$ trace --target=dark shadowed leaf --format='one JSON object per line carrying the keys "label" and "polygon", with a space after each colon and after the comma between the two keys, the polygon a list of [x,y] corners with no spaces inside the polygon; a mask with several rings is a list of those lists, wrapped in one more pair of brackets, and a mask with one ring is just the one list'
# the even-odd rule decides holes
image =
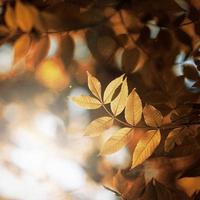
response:
{"label": "dark shadowed leaf", "polygon": [[190,47],[192,47],[192,40],[190,36],[184,31],[179,28],[178,30],[177,28],[175,33],[178,40],[184,44]]}
{"label": "dark shadowed leaf", "polygon": [[128,40],[128,35],[126,34],[119,34],[121,35],[117,35],[117,39],[119,44],[123,47],[127,44]]}
{"label": "dark shadowed leaf", "polygon": [[129,49],[124,51],[122,57],[122,66],[125,72],[132,72],[135,68],[137,65],[139,59],[140,53],[138,49],[136,48],[132,48],[134,49]]}
{"label": "dark shadowed leaf", "polygon": [[66,36],[61,37],[60,45],[59,54],[64,63],[66,67],[70,64],[73,58],[74,52],[74,42],[71,36],[70,35],[66,35]]}
{"label": "dark shadowed leaf", "polygon": [[114,39],[109,36],[100,36],[102,37],[98,37],[97,42],[97,48],[99,52],[99,54],[106,58],[109,58],[113,53],[116,49],[116,43]]}
{"label": "dark shadowed leaf", "polygon": [[186,17],[186,14],[184,13],[180,15],[173,21],[174,26],[176,27],[181,25]]}
{"label": "dark shadowed leaf", "polygon": [[185,77],[192,80],[197,80],[199,76],[198,73],[198,72],[194,66],[192,65],[186,64],[188,65],[184,65],[183,68],[183,72]]}

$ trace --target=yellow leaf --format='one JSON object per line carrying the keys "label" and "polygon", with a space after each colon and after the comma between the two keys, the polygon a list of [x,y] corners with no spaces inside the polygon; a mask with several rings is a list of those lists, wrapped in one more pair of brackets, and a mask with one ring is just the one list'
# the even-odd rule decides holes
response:
{"label": "yellow leaf", "polygon": [[8,4],[6,8],[5,17],[5,21],[7,26],[12,30],[16,30],[17,28],[16,18],[15,13],[13,8]]}
{"label": "yellow leaf", "polygon": [[184,139],[184,135],[182,134],[181,133],[181,129],[183,128],[175,128],[177,129],[173,129],[168,135],[165,141],[165,143],[164,147],[166,152],[168,152],[174,148],[175,144],[179,145],[181,144],[183,139]]}
{"label": "yellow leaf", "polygon": [[80,95],[82,96],[76,96],[71,98],[74,103],[75,103],[81,107],[87,109],[96,109],[101,107],[101,102],[97,99],[90,96]]}
{"label": "yellow leaf", "polygon": [[148,158],[150,157],[156,148],[159,144],[161,139],[161,135],[159,130],[151,130],[147,131],[145,136],[139,140],[139,142],[137,144],[133,153],[132,165],[132,169],[133,168],[142,163]]}
{"label": "yellow leaf", "polygon": [[141,119],[142,115],[142,103],[140,98],[135,90],[132,90],[132,91],[128,97],[127,102],[127,104],[125,110],[125,118],[128,123],[132,125],[136,125]]}
{"label": "yellow leaf", "polygon": [[161,126],[162,125],[163,117],[159,110],[158,110],[154,107],[151,105],[146,105],[143,110],[144,118],[145,121],[148,126],[157,127]]}
{"label": "yellow leaf", "polygon": [[28,51],[31,44],[31,40],[29,35],[28,34],[24,34],[19,38],[18,38],[14,45],[14,64],[16,64],[20,59],[25,57]]}
{"label": "yellow leaf", "polygon": [[123,75],[115,79],[109,83],[105,90],[103,100],[105,104],[106,104],[110,103],[115,92],[118,87],[122,84],[123,80],[124,74]]}
{"label": "yellow leaf", "polygon": [[28,6],[24,4],[20,1],[18,1],[20,0],[16,1],[15,14],[16,12],[16,20],[18,25],[22,31],[26,32],[30,32],[33,27],[34,23],[34,16],[32,16],[32,12],[30,11]]}
{"label": "yellow leaf", "polygon": [[102,117],[100,118],[99,118],[93,121],[87,126],[85,131],[85,135],[90,136],[98,136],[104,131],[112,126],[113,122],[113,118],[109,117]]}
{"label": "yellow leaf", "polygon": [[128,95],[128,91],[127,80],[126,78],[123,82],[123,83],[121,87],[120,93],[118,95],[111,103],[111,107],[112,113],[116,116],[120,114],[124,109],[126,105]]}
{"label": "yellow leaf", "polygon": [[110,154],[115,152],[119,150],[127,144],[128,142],[129,137],[133,130],[134,129],[128,128],[123,128],[119,130],[110,138],[106,142],[103,146],[101,150],[101,155]]}
{"label": "yellow leaf", "polygon": [[87,71],[88,79],[88,86],[93,95],[97,97],[99,99],[101,99],[101,84],[98,79],[93,76],[88,72]]}

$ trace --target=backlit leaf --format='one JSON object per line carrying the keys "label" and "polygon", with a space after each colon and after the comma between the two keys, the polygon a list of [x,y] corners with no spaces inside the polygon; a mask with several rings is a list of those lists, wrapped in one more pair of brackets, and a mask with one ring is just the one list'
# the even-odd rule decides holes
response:
{"label": "backlit leaf", "polygon": [[93,76],[88,72],[87,71],[88,79],[88,86],[93,95],[97,97],[99,99],[101,99],[101,84],[98,79]]}
{"label": "backlit leaf", "polygon": [[111,107],[112,113],[116,116],[120,114],[124,109],[126,105],[128,94],[128,90],[127,79],[125,79],[122,84],[120,92],[116,98],[111,102]]}
{"label": "backlit leaf", "polygon": [[144,119],[147,125],[150,126],[154,127],[158,127],[162,125],[163,117],[159,110],[158,110],[154,107],[151,105],[146,105],[143,110]]}
{"label": "backlit leaf", "polygon": [[74,103],[75,103],[81,107],[87,109],[96,109],[101,107],[101,102],[97,99],[90,96],[80,95],[82,96],[76,96],[71,98]]}
{"label": "backlit leaf", "polygon": [[13,8],[8,4],[6,8],[5,17],[5,21],[7,26],[12,30],[16,30],[17,28],[16,18],[15,13]]}
{"label": "backlit leaf", "polygon": [[125,110],[125,117],[126,121],[130,124],[135,125],[141,120],[142,114],[142,103],[140,98],[135,90],[132,90],[132,91],[128,97],[127,102],[127,104]]}
{"label": "backlit leaf", "polygon": [[148,131],[147,131],[145,136],[142,138],[141,138],[137,144],[133,154],[132,167],[133,168],[142,163],[148,158],[150,157],[156,148],[159,144],[161,139],[161,135],[159,130],[150,130]]}
{"label": "backlit leaf", "polygon": [[130,135],[133,130],[130,128],[123,128],[119,130],[110,138],[109,138],[103,146],[101,150],[101,155],[110,154],[115,152],[119,150],[127,144],[128,140]]}
{"label": "backlit leaf", "polygon": [[122,83],[124,75],[121,76],[115,79],[109,83],[105,90],[103,99],[105,104],[106,104],[110,103],[114,94],[116,90]]}
{"label": "backlit leaf", "polygon": [[175,144],[180,145],[182,142],[184,138],[182,134],[181,133],[181,128],[175,128],[177,129],[173,129],[168,135],[165,141],[165,145],[164,147],[166,152],[168,152],[174,148]]}
{"label": "backlit leaf", "polygon": [[87,126],[85,131],[85,135],[92,136],[98,136],[104,131],[112,126],[113,122],[113,118],[109,117],[101,117],[93,121]]}
{"label": "backlit leaf", "polygon": [[38,31],[43,32],[45,31],[45,26],[40,14],[36,7],[33,6],[29,4],[26,5],[26,6],[29,12],[30,12],[30,16],[32,16],[32,21],[33,25]]}
{"label": "backlit leaf", "polygon": [[34,70],[36,66],[40,64],[40,63],[47,54],[48,52],[50,43],[49,40],[48,36],[44,37],[41,37],[37,40],[32,41],[32,43],[29,51],[26,57],[26,63],[27,67],[31,70]]}
{"label": "backlit leaf", "polygon": [[27,34],[25,34],[23,35],[17,39],[17,40],[14,45],[14,63],[17,63],[22,57],[23,59],[24,55],[25,57],[29,49],[31,42],[30,36]]}
{"label": "backlit leaf", "polygon": [[29,10],[29,7],[24,4],[20,1],[18,1],[20,0],[16,1],[15,14],[16,12],[16,20],[18,25],[22,31],[26,32],[30,32],[33,27],[34,23],[34,16],[32,16],[32,11]]}

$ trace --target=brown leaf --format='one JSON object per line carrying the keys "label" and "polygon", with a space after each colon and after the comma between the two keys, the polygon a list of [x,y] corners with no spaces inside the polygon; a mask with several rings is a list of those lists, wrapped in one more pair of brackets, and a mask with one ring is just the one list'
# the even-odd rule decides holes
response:
{"label": "brown leaf", "polygon": [[137,65],[139,59],[140,53],[138,49],[136,48],[132,48],[134,49],[129,49],[124,51],[122,57],[122,67],[125,71],[126,72],[132,72],[135,68]]}
{"label": "brown leaf", "polygon": [[199,76],[198,72],[194,66],[192,65],[186,64],[188,65],[183,65],[183,72],[185,77],[192,80],[198,80]]}
{"label": "brown leaf", "polygon": [[101,56],[102,54],[102,56],[107,58],[111,56],[116,49],[116,43],[114,39],[113,39],[109,36],[102,36],[98,38],[97,41],[97,48],[100,54]]}
{"label": "brown leaf", "polygon": [[151,105],[146,105],[143,110],[144,119],[147,125],[150,126],[154,127],[158,127],[162,125],[163,117],[159,110],[158,110],[154,107]]}
{"label": "brown leaf", "polygon": [[71,64],[72,60],[74,56],[74,51],[75,45],[73,39],[70,35],[65,35],[67,36],[62,36],[61,38],[60,45],[59,49],[58,56],[60,56],[64,63],[66,67]]}
{"label": "brown leaf", "polygon": [[168,135],[165,141],[165,145],[164,147],[166,152],[168,152],[174,148],[175,144],[180,145],[182,142],[184,138],[184,136],[181,132],[181,129],[183,128],[175,128],[177,129],[173,129]]}

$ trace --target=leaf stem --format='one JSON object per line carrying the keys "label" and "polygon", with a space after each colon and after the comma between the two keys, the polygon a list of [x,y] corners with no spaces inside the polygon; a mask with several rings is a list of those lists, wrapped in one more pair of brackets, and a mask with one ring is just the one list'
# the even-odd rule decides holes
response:
{"label": "leaf stem", "polygon": [[154,130],[160,129],[161,130],[168,130],[176,128],[185,127],[195,125],[199,125],[200,123],[200,121],[192,122],[194,123],[189,122],[185,122],[180,124],[175,124],[171,123],[163,125],[159,127],[153,127],[145,125],[146,126],[140,126],[128,124],[127,122],[121,120],[115,116],[106,108],[105,104],[101,101],[102,105],[102,106],[108,115],[114,119],[116,121],[121,124],[130,128],[140,128]]}
{"label": "leaf stem", "polygon": [[113,119],[121,124],[122,124],[128,127],[133,128],[133,126],[119,119],[115,116],[108,110],[103,102],[102,101],[102,105],[104,109],[107,113],[107,114],[113,118]]}

